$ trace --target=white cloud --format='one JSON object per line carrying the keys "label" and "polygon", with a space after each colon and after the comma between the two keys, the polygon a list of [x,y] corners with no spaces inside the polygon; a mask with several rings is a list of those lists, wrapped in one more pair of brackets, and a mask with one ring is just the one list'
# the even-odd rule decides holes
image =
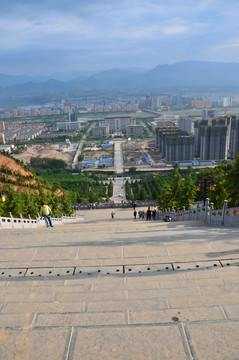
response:
{"label": "white cloud", "polygon": [[234,40],[236,41],[232,43],[222,44],[214,47],[214,49],[222,49],[231,48],[235,48],[239,47],[239,39],[236,39],[238,40]]}
{"label": "white cloud", "polygon": [[164,34],[169,35],[179,34],[187,32],[189,29],[189,27],[188,26],[178,25],[173,25],[175,26],[171,26],[163,28],[162,30]]}

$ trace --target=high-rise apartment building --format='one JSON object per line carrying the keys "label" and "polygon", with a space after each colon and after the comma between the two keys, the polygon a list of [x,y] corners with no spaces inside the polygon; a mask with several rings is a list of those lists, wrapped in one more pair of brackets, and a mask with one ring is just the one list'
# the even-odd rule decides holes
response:
{"label": "high-rise apartment building", "polygon": [[200,160],[214,160],[218,161],[227,159],[228,152],[228,148],[229,130],[229,126],[210,126],[206,127],[201,127],[201,137],[200,156]]}
{"label": "high-rise apartment building", "polygon": [[231,122],[230,140],[229,151],[229,158],[231,159],[235,159],[239,151],[239,119],[235,118],[237,117],[232,117]]}
{"label": "high-rise apartment building", "polygon": [[69,122],[74,122],[78,121],[77,113],[76,112],[72,112],[68,114],[68,118]]}
{"label": "high-rise apartment building", "polygon": [[165,136],[164,143],[165,143],[164,147],[165,151],[162,155],[165,161],[172,162],[178,161],[179,162],[188,161],[192,161],[194,157],[194,137],[189,135],[171,134],[167,134],[167,136]]}
{"label": "high-rise apartment building", "polygon": [[151,99],[151,109],[153,110],[157,110],[161,108],[161,97],[159,96],[152,96]]}
{"label": "high-rise apartment building", "polygon": [[180,117],[177,122],[179,128],[184,131],[188,133],[189,134],[193,133],[192,132],[192,120],[189,118]]}
{"label": "high-rise apartment building", "polygon": [[199,158],[200,157],[201,143],[201,129],[208,126],[209,125],[209,121],[207,120],[199,120],[194,122],[194,131],[195,141],[194,156]]}

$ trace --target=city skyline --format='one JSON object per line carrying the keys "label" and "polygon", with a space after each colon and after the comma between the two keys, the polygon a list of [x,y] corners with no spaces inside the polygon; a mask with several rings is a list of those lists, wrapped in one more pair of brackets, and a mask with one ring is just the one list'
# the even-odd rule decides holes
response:
{"label": "city skyline", "polygon": [[228,62],[239,62],[238,14],[239,8],[239,3],[230,0],[225,3],[221,0],[202,0],[198,1],[186,0],[179,2],[175,0],[149,1],[136,0],[130,1],[102,0],[98,1],[72,0],[67,2],[60,0],[43,0],[39,2],[28,0],[6,2],[0,1],[1,6],[0,23],[1,34],[0,43],[1,52],[0,63],[0,72],[12,75],[23,74],[36,75],[84,70],[99,71],[111,68],[138,68],[149,69],[164,63],[171,64],[177,62],[190,60]]}

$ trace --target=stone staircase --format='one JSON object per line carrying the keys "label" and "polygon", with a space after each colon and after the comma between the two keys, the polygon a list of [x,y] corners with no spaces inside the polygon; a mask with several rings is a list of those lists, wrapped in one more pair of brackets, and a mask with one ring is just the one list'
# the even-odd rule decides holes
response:
{"label": "stone staircase", "polygon": [[239,228],[205,226],[201,221],[166,223],[159,221],[150,221],[134,220],[132,209],[115,209],[115,219],[110,218],[111,209],[85,211],[85,220],[51,229],[44,228],[30,229],[0,229],[0,359],[158,359],[203,359],[238,359],[239,333]]}

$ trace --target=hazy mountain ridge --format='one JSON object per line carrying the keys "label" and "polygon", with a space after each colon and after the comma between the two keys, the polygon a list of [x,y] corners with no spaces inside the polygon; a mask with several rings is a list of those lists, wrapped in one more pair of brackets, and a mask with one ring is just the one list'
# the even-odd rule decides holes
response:
{"label": "hazy mountain ridge", "polygon": [[[199,62],[201,61],[188,61],[176,63],[171,65],[159,65],[153,69],[145,71],[141,69],[112,69],[96,73],[85,71],[73,72],[68,74],[64,73],[55,75],[57,79],[37,76],[31,77],[26,75],[14,76],[0,74],[0,99],[5,101],[10,97],[38,96],[45,95],[59,97],[66,96],[78,96],[82,93],[89,91],[150,91],[155,90],[159,91],[170,90],[176,90],[181,91],[186,88],[204,88],[225,89],[234,88],[235,91],[239,91],[239,63]],[[59,79],[70,79],[65,81]]]}

